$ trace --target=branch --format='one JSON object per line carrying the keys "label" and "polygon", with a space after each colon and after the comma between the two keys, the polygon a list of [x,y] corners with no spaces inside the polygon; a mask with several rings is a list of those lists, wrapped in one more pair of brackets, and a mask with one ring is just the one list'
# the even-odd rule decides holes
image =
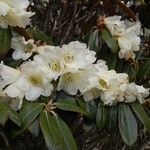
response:
{"label": "branch", "polygon": [[25,39],[27,42],[30,38],[31,40],[31,37],[24,28],[20,27],[14,27],[13,29],[18,33],[25,38]]}

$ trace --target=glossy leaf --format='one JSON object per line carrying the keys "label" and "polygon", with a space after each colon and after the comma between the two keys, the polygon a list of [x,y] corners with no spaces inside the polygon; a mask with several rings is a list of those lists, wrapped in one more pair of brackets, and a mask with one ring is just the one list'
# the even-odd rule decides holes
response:
{"label": "glossy leaf", "polygon": [[12,137],[14,138],[20,134],[31,125],[34,121],[39,115],[43,109],[44,108],[44,104],[43,103],[39,103],[35,102],[34,103],[30,102],[26,102],[26,103],[23,108],[20,114],[19,114],[22,120],[22,125],[20,130],[18,131],[12,131]]}
{"label": "glossy leaf", "polygon": [[[7,147],[9,146],[9,142],[7,137],[5,131],[4,132],[1,128],[0,131],[0,138],[1,136],[4,141]],[[2,146],[1,144],[0,146]]]}
{"label": "glossy leaf", "polygon": [[86,103],[86,108],[87,116],[91,121],[95,120],[96,117],[97,107],[94,101],[91,101]]}
{"label": "glossy leaf", "polygon": [[77,150],[77,147],[75,141],[71,132],[69,128],[65,122],[56,114],[54,115],[55,121],[57,124],[58,129],[59,133],[61,136],[62,141],[64,141],[63,143],[64,145],[62,149],[67,150],[71,150],[69,149],[73,150]]}
{"label": "glossy leaf", "polygon": [[150,60],[148,60],[144,62],[145,63],[141,65],[138,72],[138,79],[142,79],[144,76],[145,75],[149,73],[150,73]]}
{"label": "glossy leaf", "polygon": [[86,104],[85,100],[79,98],[78,100],[78,98],[76,99],[79,106],[86,112]]}
{"label": "glossy leaf", "polygon": [[102,29],[101,32],[102,37],[106,43],[111,49],[111,50],[113,53],[117,53],[119,50],[118,44],[116,39],[112,36],[108,29]]}
{"label": "glossy leaf", "polygon": [[11,33],[9,29],[8,28],[6,29],[0,28],[0,56],[4,56],[6,54],[10,48],[11,40]]}
{"label": "glossy leaf", "polygon": [[99,44],[100,40],[99,30],[98,29],[96,30],[91,32],[88,39],[88,45],[89,49],[93,50],[97,52],[100,50]]}
{"label": "glossy leaf", "polygon": [[130,146],[134,144],[137,139],[137,130],[138,130],[137,126],[137,122],[129,106],[125,104],[120,104],[119,107],[118,111],[119,127],[120,133],[122,137],[122,138],[126,144]]}
{"label": "glossy leaf", "polygon": [[63,110],[76,112],[81,113],[87,115],[86,111],[80,107],[75,103],[71,102],[73,101],[60,100],[62,101],[55,102],[54,105],[58,108]]}
{"label": "glossy leaf", "polygon": [[59,146],[59,142],[60,138],[59,140],[59,135],[56,134],[55,126],[54,124],[54,120],[52,116],[47,111],[43,111],[40,115],[40,126],[43,133],[44,138],[47,146],[49,150],[53,149],[55,150],[57,145],[58,148]]}
{"label": "glossy leaf", "polygon": [[136,103],[132,103],[132,105],[131,105],[133,110],[139,119],[147,129],[149,132],[150,134],[150,118],[147,113],[143,107],[139,102],[134,102]]}
{"label": "glossy leaf", "polygon": [[27,102],[23,108],[23,109],[20,114],[20,118],[21,117],[23,122],[22,126],[22,130],[26,129],[37,117],[43,109],[44,108],[44,104],[43,103],[39,103],[35,102],[34,103],[30,102]]}
{"label": "glossy leaf", "polygon": [[34,120],[28,128],[28,129],[31,133],[32,134],[36,137],[39,135],[40,128],[39,123],[39,119],[35,119],[37,120]]}
{"label": "glossy leaf", "polygon": [[54,116],[45,111],[43,111],[40,116],[40,124],[45,140],[47,146],[49,150],[53,149],[54,150],[60,150],[58,149],[65,150],[77,150],[76,144],[73,137],[71,132],[70,131],[70,130],[64,121],[59,118],[56,113]]}
{"label": "glossy leaf", "polygon": [[8,108],[5,104],[1,103],[0,104],[0,124],[4,126],[8,118],[9,113],[9,109]]}
{"label": "glossy leaf", "polygon": [[30,35],[30,37],[31,35],[33,39],[36,40],[40,40],[44,42],[46,42],[46,44],[51,45],[53,45],[52,40],[49,36],[42,32],[38,30],[34,29],[29,29],[28,32]]}
{"label": "glossy leaf", "polygon": [[116,106],[111,106],[108,111],[108,121],[107,128],[109,132],[109,133],[113,133],[117,126],[118,121],[117,118],[117,111],[118,107]]}
{"label": "glossy leaf", "polygon": [[101,103],[98,104],[98,105],[96,117],[96,124],[97,128],[101,130],[102,129],[105,127],[108,120],[108,114],[107,110],[103,104]]}
{"label": "glossy leaf", "polygon": [[19,126],[23,125],[22,124],[22,120],[18,113],[14,110],[11,108],[9,108],[9,111],[8,118],[13,121],[13,122]]}

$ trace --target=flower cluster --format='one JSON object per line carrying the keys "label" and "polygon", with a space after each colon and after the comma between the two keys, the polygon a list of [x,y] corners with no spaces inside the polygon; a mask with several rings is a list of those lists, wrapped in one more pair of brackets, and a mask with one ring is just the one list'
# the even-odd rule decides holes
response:
{"label": "flower cluster", "polygon": [[139,35],[140,35],[140,31],[141,27],[140,22],[130,22],[126,20],[127,21],[121,21],[121,16],[112,16],[114,17],[109,17],[105,18],[104,22],[106,26],[109,30],[112,35],[113,36],[117,39],[119,47],[120,47],[119,56],[119,58],[123,58],[127,60],[136,58],[135,57],[135,52],[139,51],[140,47],[139,46],[141,41]]}
{"label": "flower cluster", "polygon": [[96,72],[95,73],[96,75],[89,79],[90,83],[90,84],[85,90],[83,93],[83,96],[86,101],[88,101],[99,98],[100,96],[100,100],[106,105],[112,105],[117,103],[118,102],[124,102],[128,103],[133,102],[137,100],[139,100],[140,103],[143,103],[144,98],[148,96],[149,94],[149,89],[145,89],[143,86],[139,86],[134,83],[129,83],[128,76],[127,74],[123,73],[116,73],[115,70],[108,70],[108,68],[105,64],[105,62],[101,60],[102,61],[98,61],[96,65],[95,63],[95,67],[99,70]]}
{"label": "flower cluster", "polygon": [[28,25],[30,23],[30,19],[29,18],[34,14],[30,12],[27,12],[26,10],[29,4],[28,0],[0,0],[0,27],[5,28],[6,28],[9,26],[7,25],[15,27],[17,26],[25,28],[27,24]]}
{"label": "flower cluster", "polygon": [[[32,40],[26,41],[23,38],[19,37],[12,39],[12,48],[16,50],[13,53],[13,58],[18,59],[23,58],[21,59],[25,60],[31,56],[33,56],[33,61],[29,60],[25,61],[16,69],[7,66],[1,63],[0,68],[0,88],[1,96],[10,97],[16,100],[16,103],[14,102],[20,109],[24,96],[26,100],[33,101],[37,100],[41,96],[50,96],[53,90],[53,86],[52,81],[57,80],[58,84],[56,88],[57,91],[63,90],[70,95],[74,95],[81,94],[86,101],[100,98],[100,100],[104,102],[105,105],[110,105],[114,104],[118,102],[132,102],[138,99],[142,103],[145,97],[149,95],[149,90],[128,81],[128,75],[124,73],[117,73],[113,70],[108,70],[107,66],[103,60],[96,61],[95,52],[88,49],[86,44],[75,41],[61,47],[56,46],[36,46]],[[36,54],[32,55],[34,53],[32,52],[36,52]]]}

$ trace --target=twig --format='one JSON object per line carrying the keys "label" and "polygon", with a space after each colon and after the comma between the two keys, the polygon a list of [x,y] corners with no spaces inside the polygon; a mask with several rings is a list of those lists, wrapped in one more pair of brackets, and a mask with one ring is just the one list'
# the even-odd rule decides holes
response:
{"label": "twig", "polygon": [[24,28],[20,27],[14,27],[13,29],[18,33],[25,38],[25,39],[27,42],[30,38],[31,40],[31,37]]}
{"label": "twig", "polygon": [[75,5],[73,16],[71,20],[70,24],[66,33],[63,39],[61,40],[60,45],[61,47],[63,45],[67,38],[75,22],[75,16],[77,9],[77,2]]}

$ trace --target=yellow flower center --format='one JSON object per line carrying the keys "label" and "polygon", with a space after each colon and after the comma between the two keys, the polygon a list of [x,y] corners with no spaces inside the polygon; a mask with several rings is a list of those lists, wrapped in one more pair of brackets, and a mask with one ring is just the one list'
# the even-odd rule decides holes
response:
{"label": "yellow flower center", "polygon": [[73,82],[74,79],[72,74],[70,73],[66,73],[64,76],[65,81],[69,83]]}
{"label": "yellow flower center", "polygon": [[33,85],[38,86],[42,85],[42,80],[41,76],[40,76],[36,74],[37,75],[29,75],[28,78],[29,82]]}
{"label": "yellow flower center", "polygon": [[70,52],[66,52],[64,55],[64,59],[66,63],[72,63],[70,62],[74,61],[74,57]]}
{"label": "yellow flower center", "polygon": [[53,60],[49,63],[49,67],[54,71],[60,71],[61,69],[61,67],[59,61],[55,60]]}
{"label": "yellow flower center", "polygon": [[104,88],[106,89],[108,87],[106,82],[102,79],[99,80],[99,85]]}

